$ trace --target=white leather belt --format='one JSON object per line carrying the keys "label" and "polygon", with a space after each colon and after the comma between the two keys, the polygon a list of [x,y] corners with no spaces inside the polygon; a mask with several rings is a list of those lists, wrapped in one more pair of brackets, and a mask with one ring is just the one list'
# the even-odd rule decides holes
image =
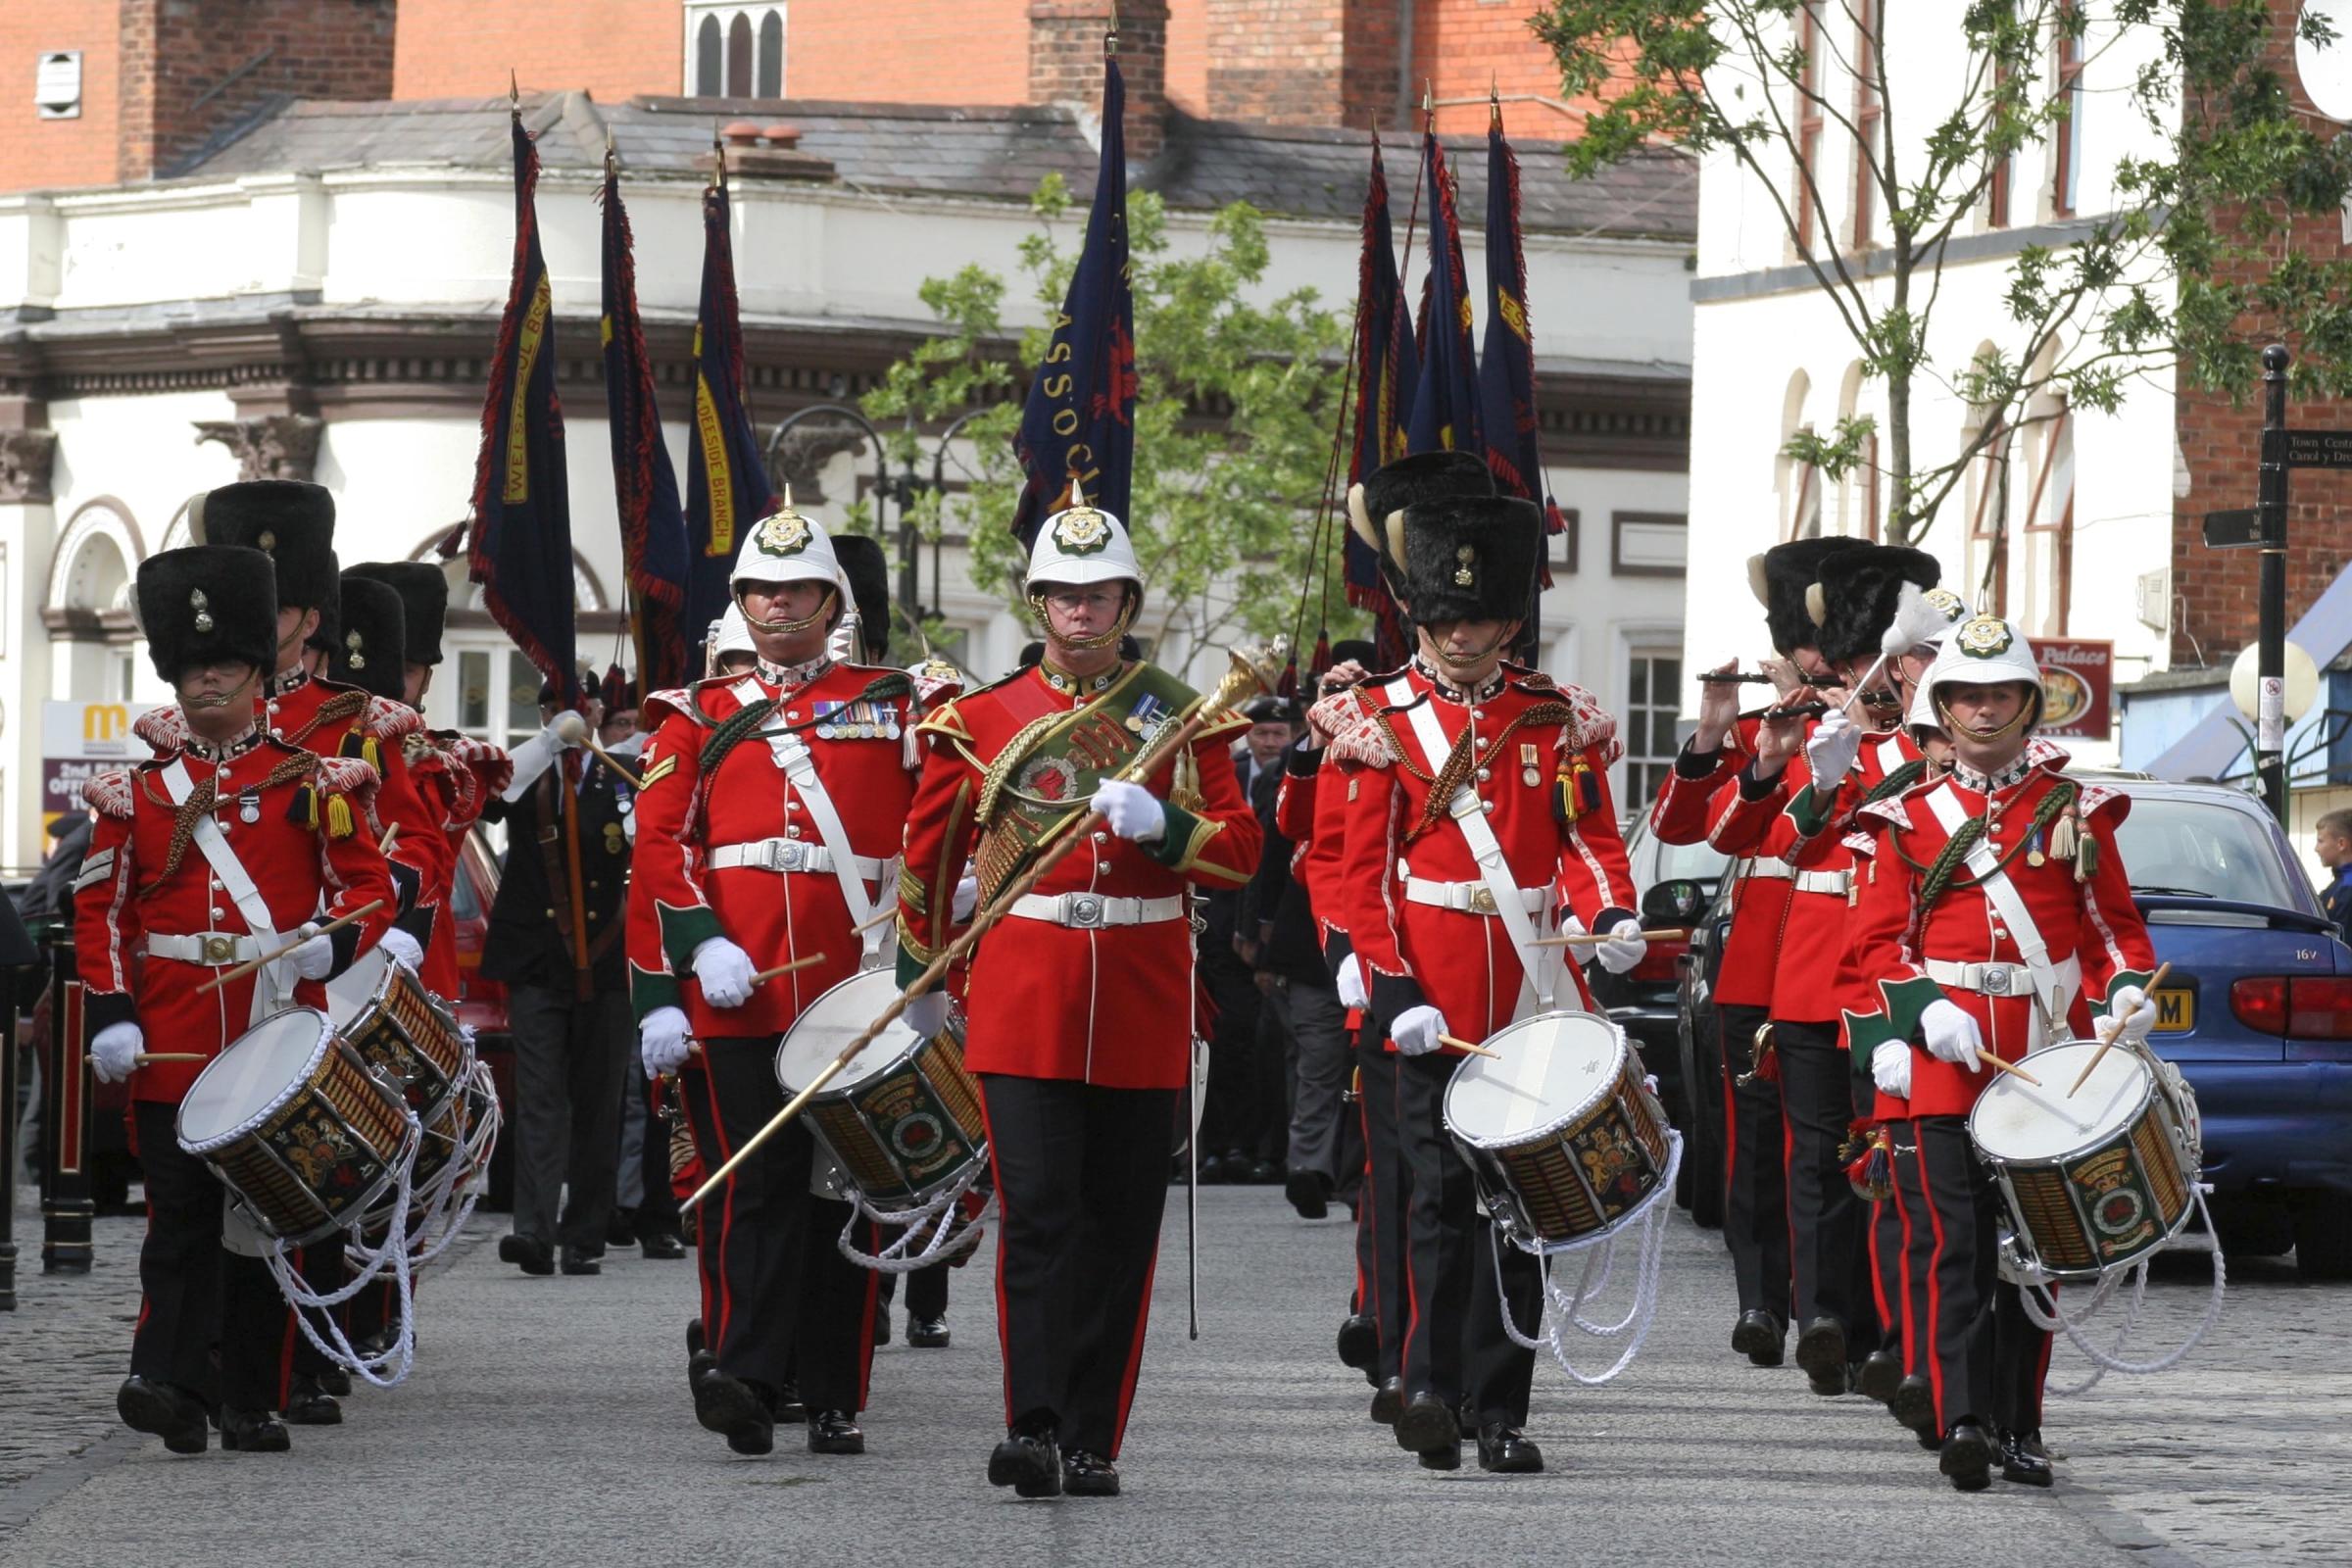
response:
{"label": "white leather belt", "polygon": [[[836,860],[824,845],[794,838],[770,838],[712,847],[708,855],[710,868],[749,867],[782,873],[833,873]],[[884,862],[876,858],[852,857],[857,876],[871,881],[881,877]]]}
{"label": "white leather belt", "polygon": [[259,956],[263,950],[251,935],[211,932],[191,934],[151,933],[145,936],[146,951],[150,956],[179,961],[220,967],[244,962]]}
{"label": "white leather belt", "polygon": [[1018,917],[1081,929],[1160,923],[1181,918],[1185,910],[1183,894],[1151,899],[1106,896],[1088,893],[1067,893],[1059,895],[1024,895],[1015,901],[1009,912]]}
{"label": "white leather belt", "polygon": [[[1407,875],[1404,880],[1404,895],[1407,902],[1485,916],[1494,916],[1500,913],[1494,895],[1484,881],[1449,882],[1433,880]],[[1550,888],[1517,889],[1523,910],[1533,914],[1548,909],[1552,895]]]}
{"label": "white leather belt", "polygon": [[1848,895],[1851,883],[1851,869],[1833,871],[1797,871],[1792,878],[1796,890],[1801,892],[1833,895],[1842,899]]}
{"label": "white leather belt", "polygon": [[[2004,962],[1959,962],[1930,958],[1923,964],[1929,976],[1940,985],[1993,997],[2034,998],[2033,970],[2027,964]],[[2070,957],[2053,970],[2070,995],[2080,989],[2080,959]]]}
{"label": "white leather belt", "polygon": [[1747,876],[1774,879],[1790,879],[1794,872],[1785,859],[1769,857],[1753,857],[1748,861]]}

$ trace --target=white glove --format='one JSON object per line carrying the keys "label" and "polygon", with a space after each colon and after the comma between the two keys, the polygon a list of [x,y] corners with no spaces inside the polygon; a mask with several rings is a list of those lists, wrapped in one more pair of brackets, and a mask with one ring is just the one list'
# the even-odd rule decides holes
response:
{"label": "white glove", "polygon": [[1805,747],[1808,765],[1814,779],[1821,782],[1825,789],[1833,788],[1855,763],[1864,736],[1862,729],[1851,721],[1841,710],[1835,710],[1822,718]]}
{"label": "white glove", "polygon": [[114,1084],[126,1080],[136,1068],[136,1058],[143,1047],[143,1032],[137,1022],[118,1022],[101,1029],[91,1042],[92,1066],[95,1076],[103,1083]]}
{"label": "white glove", "polygon": [[1872,1075],[1878,1089],[1893,1098],[1909,1099],[1912,1082],[1912,1054],[1910,1046],[1904,1041],[1886,1041],[1876,1046],[1871,1060]]}
{"label": "white glove", "polygon": [[650,1079],[674,1073],[689,1055],[688,1019],[680,1007],[661,1006],[649,1013],[641,1024],[641,1057],[646,1075]]}
{"label": "white glove", "polygon": [[1424,1004],[1408,1008],[1391,1023],[1390,1036],[1400,1054],[1417,1057],[1440,1050],[1440,1036],[1447,1032],[1444,1016],[1437,1008]]}
{"label": "white glove", "polygon": [[1599,961],[1611,974],[1624,974],[1640,963],[1646,955],[1646,944],[1639,920],[1626,916],[1617,922],[1596,949]]}
{"label": "white glove", "polygon": [[1343,962],[1336,979],[1338,999],[1344,1008],[1362,1009],[1368,1006],[1369,999],[1360,964],[1351,956]]}
{"label": "white glove", "polygon": [[306,923],[301,929],[308,938],[287,956],[297,976],[307,980],[323,980],[331,970],[334,956],[331,938],[318,934],[316,923]]}
{"label": "white glove", "polygon": [[978,896],[978,883],[976,877],[967,875],[959,879],[953,894],[951,912],[952,920],[957,923],[968,922],[976,910]]}
{"label": "white glove", "polygon": [[396,926],[385,931],[378,944],[389,956],[414,971],[420,971],[423,961],[423,953],[418,943],[410,933]]}
{"label": "white glove", "polygon": [[2158,1019],[2157,1007],[2144,989],[2135,985],[2127,985],[2117,989],[2109,1000],[2108,1016],[2118,1021],[2117,1038],[2136,1047],[2144,1044]]}
{"label": "white glove", "polygon": [[1923,1009],[1921,1023],[1927,1048],[1936,1059],[1966,1067],[1971,1072],[1981,1071],[1982,1036],[1976,1019],[1947,999],[1938,999]]}
{"label": "white glove", "polygon": [[739,1007],[749,1001],[753,993],[752,978],[756,971],[748,955],[736,944],[724,937],[712,937],[699,944],[693,955],[692,965],[706,1001],[712,1006],[723,1009]]}
{"label": "white glove", "polygon": [[1137,841],[1158,838],[1164,830],[1166,817],[1162,803],[1140,785],[1113,779],[1098,785],[1093,800],[1094,807],[1104,818],[1111,831],[1122,838]]}
{"label": "white glove", "polygon": [[920,1037],[929,1038],[937,1036],[948,1026],[950,1010],[950,999],[944,991],[935,988],[912,999],[902,1012],[902,1021]]}

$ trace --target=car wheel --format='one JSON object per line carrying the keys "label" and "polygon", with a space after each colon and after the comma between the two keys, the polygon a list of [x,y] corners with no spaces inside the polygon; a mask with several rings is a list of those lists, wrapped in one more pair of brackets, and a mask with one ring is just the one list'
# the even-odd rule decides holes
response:
{"label": "car wheel", "polygon": [[2347,1211],[2340,1194],[2309,1194],[2295,1209],[2293,1220],[2296,1262],[2301,1278],[2310,1284],[2352,1280],[2352,1211]]}

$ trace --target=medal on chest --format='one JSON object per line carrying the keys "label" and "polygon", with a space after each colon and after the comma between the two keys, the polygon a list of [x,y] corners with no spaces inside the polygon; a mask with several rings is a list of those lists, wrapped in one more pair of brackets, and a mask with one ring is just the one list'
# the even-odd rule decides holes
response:
{"label": "medal on chest", "polygon": [[247,824],[258,823],[260,816],[260,799],[258,791],[249,789],[241,793],[238,799],[238,812],[239,820]]}

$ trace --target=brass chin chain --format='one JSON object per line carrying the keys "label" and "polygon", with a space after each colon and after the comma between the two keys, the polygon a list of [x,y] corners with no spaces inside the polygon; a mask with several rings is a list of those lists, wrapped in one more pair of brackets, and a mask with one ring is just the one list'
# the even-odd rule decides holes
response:
{"label": "brass chin chain", "polygon": [[1114,646],[1127,634],[1140,608],[1140,595],[1130,590],[1123,597],[1121,612],[1113,625],[1104,632],[1082,638],[1063,635],[1054,631],[1048,615],[1045,596],[1035,593],[1027,595],[1027,604],[1048,640],[1074,651],[1096,651]]}
{"label": "brass chin chain", "polygon": [[834,610],[839,595],[833,587],[827,587],[824,596],[815,612],[808,617],[776,621],[762,620],[753,615],[745,605],[741,588],[735,591],[734,602],[751,628],[770,634],[796,634],[812,628],[825,621]]}
{"label": "brass chin chain", "polygon": [[1936,705],[1938,713],[1947,729],[1956,736],[1964,736],[1979,744],[1990,744],[2006,737],[2032,721],[2035,717],[2038,705],[2031,700],[2021,705],[2019,712],[2007,723],[1991,731],[1980,731],[1963,725],[1940,699]]}

